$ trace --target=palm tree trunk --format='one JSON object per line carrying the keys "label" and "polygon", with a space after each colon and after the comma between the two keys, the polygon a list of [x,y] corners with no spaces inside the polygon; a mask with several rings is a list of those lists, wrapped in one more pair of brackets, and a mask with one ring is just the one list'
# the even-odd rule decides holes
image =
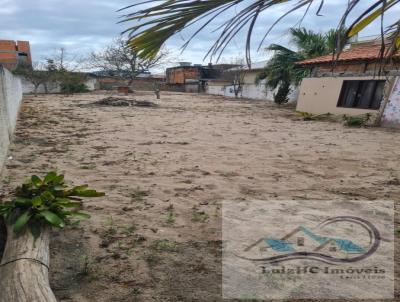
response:
{"label": "palm tree trunk", "polygon": [[7,226],[7,240],[0,266],[0,302],[57,302],[49,284],[49,251],[50,231],[50,227],[44,227],[41,232],[40,237],[35,240],[28,229],[17,236],[13,231],[11,226]]}

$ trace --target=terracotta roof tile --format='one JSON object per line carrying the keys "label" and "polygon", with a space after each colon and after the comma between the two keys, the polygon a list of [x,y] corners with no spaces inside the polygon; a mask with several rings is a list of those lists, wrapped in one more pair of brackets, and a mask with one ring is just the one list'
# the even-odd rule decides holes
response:
{"label": "terracotta roof tile", "polygon": [[[381,45],[379,44],[372,45],[367,45],[353,46],[351,49],[345,50],[341,53],[338,59],[338,62],[359,61],[372,61],[377,59],[380,57]],[[298,62],[295,64],[302,65],[312,65],[328,63],[332,62],[332,54],[322,56]],[[397,57],[400,54],[396,54]]]}

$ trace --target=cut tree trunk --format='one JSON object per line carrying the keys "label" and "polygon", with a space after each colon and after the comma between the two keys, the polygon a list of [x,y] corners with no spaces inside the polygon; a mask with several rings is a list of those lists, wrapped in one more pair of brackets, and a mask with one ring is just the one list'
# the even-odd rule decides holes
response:
{"label": "cut tree trunk", "polygon": [[0,302],[55,302],[57,301],[49,285],[49,253],[50,231],[48,227],[43,228],[39,237],[35,241],[29,230],[27,230],[17,236],[13,231],[11,226],[7,226],[7,240],[0,267]]}

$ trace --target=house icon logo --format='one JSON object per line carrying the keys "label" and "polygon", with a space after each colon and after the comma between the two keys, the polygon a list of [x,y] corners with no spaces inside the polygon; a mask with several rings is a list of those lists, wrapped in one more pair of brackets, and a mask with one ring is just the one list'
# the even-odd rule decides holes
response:
{"label": "house icon logo", "polygon": [[[277,263],[294,260],[303,259],[307,259],[332,264],[347,263],[358,262],[370,256],[378,249],[381,240],[381,236],[377,228],[370,222],[362,218],[350,216],[339,216],[330,218],[324,221],[312,229],[301,225],[290,232],[279,237],[268,235],[259,239],[245,248],[237,257],[257,262],[272,263]],[[344,227],[345,223],[350,223],[363,231],[367,236],[355,240],[351,238],[343,238],[339,236],[327,236],[322,235],[326,227],[334,225],[334,229]],[[254,257],[255,251],[260,257]]]}

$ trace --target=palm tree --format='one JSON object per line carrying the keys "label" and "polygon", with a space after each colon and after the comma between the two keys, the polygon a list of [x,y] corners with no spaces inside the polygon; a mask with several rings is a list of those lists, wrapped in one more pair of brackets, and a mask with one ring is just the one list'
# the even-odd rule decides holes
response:
{"label": "palm tree", "polygon": [[310,30],[303,28],[290,28],[291,41],[297,50],[292,50],[281,45],[273,44],[267,48],[268,52],[273,50],[274,54],[262,72],[257,76],[257,82],[265,78],[267,87],[274,89],[279,88],[274,101],[279,104],[287,102],[291,85],[299,85],[301,81],[310,71],[306,68],[296,64],[296,62],[328,54],[334,51],[337,37],[344,37],[346,30],[344,30],[340,33],[336,30],[331,30],[324,34],[316,33]]}
{"label": "palm tree", "polygon": [[[321,0],[186,0],[142,0],[142,1],[124,8],[122,10],[132,9],[136,10],[124,15],[121,22],[136,22],[124,32],[129,33],[130,44],[142,58],[154,57],[160,50],[167,40],[184,29],[196,24],[200,26],[183,46],[184,49],[196,35],[217,19],[221,19],[222,14],[234,8],[239,11],[229,18],[218,28],[220,35],[206,54],[218,58],[231,41],[242,29],[247,28],[246,49],[246,60],[250,65],[250,49],[252,34],[258,18],[262,12],[269,11],[286,5],[294,4],[267,29],[260,42],[260,48],[273,27],[289,14],[304,9],[304,16],[308,14],[312,5],[317,5],[317,16],[321,13],[326,1]],[[355,35],[376,19],[381,18],[382,25],[385,13],[392,12],[394,7],[399,4],[400,0],[379,0],[371,1],[349,0],[340,5],[345,8],[345,10],[338,25],[338,30],[343,30],[350,15],[356,8],[363,7],[364,11],[353,20],[346,33],[346,39]],[[400,46],[400,19],[386,29],[381,26],[382,44],[382,57],[384,53],[391,57]],[[333,47],[338,56],[344,44],[344,40],[337,39],[337,44]],[[384,34],[391,36],[391,45],[385,49]]]}

